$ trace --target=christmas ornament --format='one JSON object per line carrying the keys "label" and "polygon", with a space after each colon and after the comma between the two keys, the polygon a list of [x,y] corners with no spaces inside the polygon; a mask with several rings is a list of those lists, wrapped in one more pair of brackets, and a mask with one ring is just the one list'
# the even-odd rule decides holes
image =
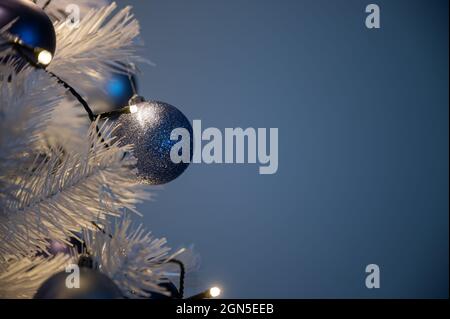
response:
{"label": "christmas ornament", "polygon": [[34,299],[121,299],[123,296],[120,290],[112,280],[100,272],[92,268],[92,260],[88,257],[80,257],[79,268],[79,278],[75,270],[72,273],[63,271],[52,276],[43,283],[35,294]]}
{"label": "christmas ornament", "polygon": [[56,46],[56,37],[54,28],[50,19],[42,9],[30,1],[26,0],[0,0],[0,29],[12,23],[11,27],[2,34],[13,46],[19,53],[23,57],[29,62],[36,66],[44,67],[48,65],[51,61],[55,52]]}
{"label": "christmas ornament", "polygon": [[119,109],[128,104],[128,102],[133,96],[137,89],[137,78],[132,74],[127,74],[116,72],[118,73],[112,73],[110,77],[104,82],[102,91],[97,88],[87,93],[89,104],[93,106],[93,111],[96,113],[108,112]]}
{"label": "christmas ornament", "polygon": [[[192,157],[192,128],[187,118],[175,107],[166,103],[155,101],[145,101],[143,98],[135,96],[130,102],[130,106],[119,111],[106,114],[102,114],[119,125],[116,131],[116,135],[120,140],[122,144],[134,144],[134,150],[133,154],[137,159],[136,167],[138,180],[142,183],[156,185],[168,183],[181,175],[188,166],[189,162]],[[189,161],[185,162],[174,163],[171,158],[171,149],[179,140],[171,140],[171,132],[177,128],[182,128],[189,132]]]}

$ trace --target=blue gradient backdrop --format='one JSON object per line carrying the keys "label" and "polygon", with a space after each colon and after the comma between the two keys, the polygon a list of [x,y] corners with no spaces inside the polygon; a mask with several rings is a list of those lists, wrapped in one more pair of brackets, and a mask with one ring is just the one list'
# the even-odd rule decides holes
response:
{"label": "blue gradient backdrop", "polygon": [[[140,81],[140,94],[176,105],[191,119],[201,119],[204,126],[224,127],[279,127],[279,172],[274,176],[260,176],[256,165],[192,165],[181,177],[157,191],[156,201],[141,206],[145,224],[158,236],[166,236],[173,247],[193,243],[202,257],[199,281],[187,291],[193,293],[214,283],[222,285],[225,297],[248,298],[373,298],[448,297],[449,147],[448,0],[421,1],[403,0],[386,1],[326,0],[289,1],[235,0],[166,0],[162,1],[122,0],[119,5],[132,4],[142,27],[142,38],[148,47],[143,54],[157,65],[143,66]],[[381,7],[381,30],[365,29],[365,6],[373,1]],[[375,263],[381,267],[381,289],[370,290],[365,287],[365,265]]]}

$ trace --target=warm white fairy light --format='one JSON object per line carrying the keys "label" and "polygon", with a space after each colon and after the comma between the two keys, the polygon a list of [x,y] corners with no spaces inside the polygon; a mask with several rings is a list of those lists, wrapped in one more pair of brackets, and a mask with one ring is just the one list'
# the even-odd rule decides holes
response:
{"label": "warm white fairy light", "polygon": [[215,287],[210,288],[209,293],[212,298],[216,298],[217,297],[221,294],[221,290],[220,288],[215,286]]}
{"label": "warm white fairy light", "polygon": [[51,63],[53,57],[51,53],[49,51],[43,50],[41,51],[40,51],[37,58],[39,63],[39,64],[46,65],[50,64],[50,61]]}

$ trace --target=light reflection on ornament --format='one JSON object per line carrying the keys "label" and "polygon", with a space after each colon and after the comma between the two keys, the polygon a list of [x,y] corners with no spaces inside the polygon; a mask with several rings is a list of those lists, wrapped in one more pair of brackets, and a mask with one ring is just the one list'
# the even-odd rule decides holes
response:
{"label": "light reflection on ornament", "polygon": [[130,105],[129,109],[130,111],[130,113],[136,113],[138,110],[137,105]]}
{"label": "light reflection on ornament", "polygon": [[134,117],[135,116],[142,128],[148,125],[152,125],[156,124],[159,120],[159,114],[160,110],[157,108],[148,108],[144,107],[138,108],[137,104],[136,106],[136,110],[135,112],[131,112],[131,106],[130,108],[130,112],[135,113]]}

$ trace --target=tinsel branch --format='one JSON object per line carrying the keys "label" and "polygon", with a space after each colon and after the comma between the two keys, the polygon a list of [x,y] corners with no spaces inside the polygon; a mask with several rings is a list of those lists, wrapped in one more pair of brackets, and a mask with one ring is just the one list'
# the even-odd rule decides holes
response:
{"label": "tinsel branch", "polygon": [[136,227],[132,227],[132,222],[128,215],[124,215],[124,217],[115,220],[111,223],[107,223],[104,227],[103,232],[87,231],[84,236],[85,241],[88,253],[93,257],[100,270],[111,278],[120,288],[125,296],[129,298],[142,298],[151,296],[151,292],[155,292],[167,295],[170,295],[168,290],[158,285],[168,281],[167,277],[168,261],[184,251],[182,249],[177,251],[173,254],[169,256],[170,248],[166,246],[166,238],[158,239],[152,237],[150,232],[146,231],[141,224]]}
{"label": "tinsel branch", "polygon": [[15,195],[15,200],[11,200],[6,203],[6,213],[0,215],[0,256],[8,255],[19,256],[28,254],[38,248],[44,251],[49,239],[65,242],[71,236],[80,231],[81,227],[93,229],[92,221],[99,219],[104,219],[106,215],[120,216],[122,207],[135,212],[135,204],[149,197],[148,193],[135,183],[130,170],[136,161],[130,156],[123,156],[131,151],[130,146],[120,147],[115,139],[111,136],[113,129],[110,125],[104,124],[97,133],[97,121],[90,126],[88,140],[88,151],[75,154],[55,150],[50,154],[41,159],[37,159],[35,164],[23,175],[18,175],[14,181],[19,188]]}

